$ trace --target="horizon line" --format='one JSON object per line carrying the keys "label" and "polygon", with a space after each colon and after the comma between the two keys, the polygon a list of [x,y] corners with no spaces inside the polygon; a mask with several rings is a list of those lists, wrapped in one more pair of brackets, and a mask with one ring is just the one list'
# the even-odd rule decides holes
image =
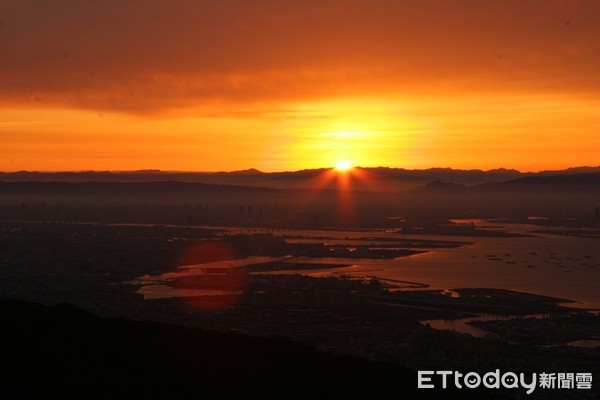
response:
{"label": "horizon line", "polygon": [[[92,169],[70,170],[26,170],[0,171],[0,174],[35,173],[45,174],[60,173],[80,174],[85,173],[113,173],[117,174],[138,173],[153,173],[176,174],[180,173],[189,174],[229,174],[244,173],[269,174],[288,173],[305,172],[336,169],[333,167],[306,168],[295,170],[265,171],[251,167],[246,169],[228,170],[216,170],[212,171],[206,170],[164,170],[151,168],[145,169],[119,170],[96,170]],[[412,168],[383,166],[371,167],[355,166],[351,169],[363,169],[367,170],[384,169],[392,170],[413,171],[446,170],[472,172],[512,171],[523,174],[530,173],[553,172],[558,172],[579,169],[600,169],[600,165],[594,166],[584,165],[554,169],[526,170],[521,170],[514,168],[499,167],[487,169],[470,168],[437,167],[417,168]]]}

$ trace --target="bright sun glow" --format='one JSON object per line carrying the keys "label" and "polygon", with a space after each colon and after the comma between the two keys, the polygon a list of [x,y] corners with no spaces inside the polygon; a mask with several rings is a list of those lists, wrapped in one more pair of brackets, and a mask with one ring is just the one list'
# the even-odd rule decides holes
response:
{"label": "bright sun glow", "polygon": [[352,168],[350,161],[345,160],[341,160],[337,162],[335,168],[339,171],[346,171]]}

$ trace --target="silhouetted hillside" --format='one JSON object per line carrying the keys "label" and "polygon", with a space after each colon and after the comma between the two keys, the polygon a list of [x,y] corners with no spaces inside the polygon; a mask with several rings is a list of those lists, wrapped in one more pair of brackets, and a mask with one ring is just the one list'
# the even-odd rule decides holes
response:
{"label": "silhouetted hillside", "polygon": [[[416,373],[398,365],[327,354],[305,346],[278,339],[249,337],[232,333],[214,332],[152,322],[137,322],[120,319],[101,319],[67,304],[50,307],[14,300],[0,300],[0,315],[3,327],[0,331],[0,354],[5,370],[1,392],[3,398],[63,398],[234,399],[256,398],[267,399],[373,399],[392,395],[404,398],[436,398],[441,392],[417,389]],[[461,398],[477,398],[481,391],[461,392]],[[457,394],[447,389],[445,395]]]}
{"label": "silhouetted hillside", "polygon": [[45,193],[78,194],[82,193],[89,194],[146,194],[163,195],[167,193],[175,194],[178,193],[205,193],[256,192],[276,193],[279,189],[260,187],[255,187],[184,182],[170,181],[146,182],[99,182],[95,181],[89,182],[57,182],[29,181],[27,182],[0,182],[0,194],[5,193],[15,194],[16,193]]}
{"label": "silhouetted hillside", "polygon": [[381,176],[368,176],[363,180],[356,178],[338,181],[338,175],[329,170],[332,182],[317,189],[302,188],[301,184],[290,184],[288,188],[275,188],[267,186],[230,185],[168,181],[150,182],[0,182],[0,219],[13,220],[39,220],[121,222],[226,226],[297,227],[315,228],[337,226],[372,227],[393,227],[395,222],[388,217],[407,215],[426,218],[481,217],[488,218],[539,215],[569,217],[591,222],[600,194],[600,172],[579,174],[523,177],[506,181],[474,185],[438,180],[423,182],[408,190],[387,183]]}
{"label": "silhouetted hillside", "polygon": [[600,172],[593,172],[589,173],[565,174],[542,176],[527,176],[500,182],[488,183],[472,186],[468,186],[449,181],[435,180],[414,189],[410,192],[421,194],[460,194],[464,195],[475,194],[485,192],[499,192],[514,191],[517,196],[519,192],[540,191],[538,190],[555,191],[565,190],[578,191],[586,191],[593,190],[600,191]]}
{"label": "silhouetted hillside", "polygon": [[459,193],[463,193],[469,188],[464,185],[451,182],[444,182],[439,180],[435,180],[427,184],[414,189],[414,193],[426,194],[439,193],[439,192],[446,193],[452,193],[456,194]]}
{"label": "silhouetted hillside", "polygon": [[532,196],[547,199],[569,196],[573,197],[573,200],[564,204],[575,204],[578,200],[574,199],[589,201],[590,205],[598,201],[595,196],[600,195],[600,172],[591,172],[593,173],[570,174],[564,174],[544,176],[533,176],[523,177],[503,182],[483,184],[471,188],[472,194],[491,194],[515,197],[515,198],[527,196],[530,199]]}
{"label": "silhouetted hillside", "polygon": [[580,167],[575,167],[569,168],[562,170],[547,170],[541,171],[534,175],[543,176],[563,175],[580,174],[596,172],[600,172],[600,166],[595,167],[585,166]]}
{"label": "silhouetted hillside", "polygon": [[216,175],[259,175],[264,173],[255,168],[249,168],[251,169],[232,171],[221,171],[214,174]]}
{"label": "silhouetted hillside", "polygon": [[564,185],[570,187],[575,186],[579,186],[583,187],[588,186],[595,186],[600,185],[600,172],[590,172],[586,173],[568,174],[563,174],[544,176],[534,176],[524,177],[496,184],[500,186],[512,185],[516,187],[528,185],[538,187],[542,185],[556,185],[560,186]]}
{"label": "silhouetted hillside", "polygon": [[381,175],[391,177],[398,179],[425,180],[431,181],[434,180],[459,182],[467,184],[473,184],[485,182],[493,182],[513,179],[517,177],[530,175],[532,173],[525,173],[512,169],[494,169],[485,171],[476,169],[466,170],[447,168],[432,168],[420,170],[411,170],[399,168],[393,168],[379,167],[377,168],[365,168],[365,170],[377,175]]}

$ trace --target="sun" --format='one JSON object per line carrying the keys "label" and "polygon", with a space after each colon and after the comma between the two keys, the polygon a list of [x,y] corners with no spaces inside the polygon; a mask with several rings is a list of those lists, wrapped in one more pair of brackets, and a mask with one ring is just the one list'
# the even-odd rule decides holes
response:
{"label": "sun", "polygon": [[335,166],[336,170],[341,171],[347,171],[351,169],[352,167],[352,165],[350,161],[346,160],[340,160],[338,161],[337,161]]}

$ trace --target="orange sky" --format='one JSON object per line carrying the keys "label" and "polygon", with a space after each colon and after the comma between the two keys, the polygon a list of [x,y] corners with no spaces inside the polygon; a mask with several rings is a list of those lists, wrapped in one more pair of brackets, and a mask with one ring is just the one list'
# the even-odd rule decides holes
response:
{"label": "orange sky", "polygon": [[483,168],[552,169],[598,164],[600,141],[600,1],[587,0],[452,0],[425,0],[406,2],[383,0],[258,1],[254,0],[190,1],[139,1],[121,2],[62,0],[50,2],[23,0],[0,4],[0,170],[125,170],[155,168],[166,170],[234,170],[255,167],[266,171],[287,170],[332,166],[341,158],[362,166]]}

